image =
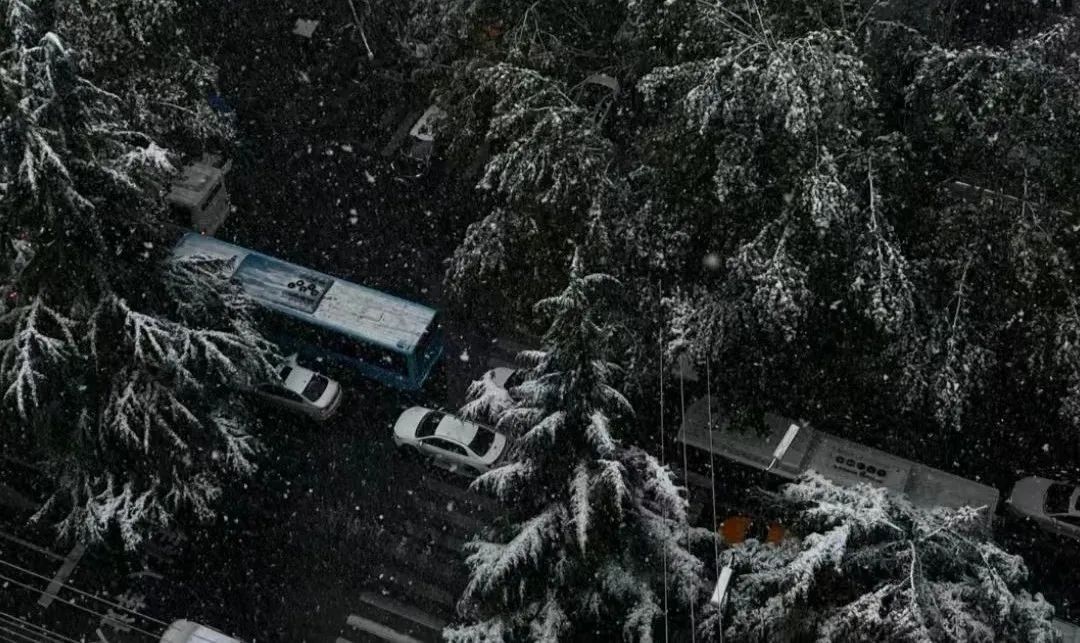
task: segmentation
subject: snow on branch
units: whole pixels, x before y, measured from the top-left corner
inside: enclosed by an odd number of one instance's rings
[[[734,638],[762,638],[782,634],[812,636],[819,640],[865,640],[877,638],[907,641],[941,640],[966,641],[979,632],[982,640],[1051,640],[1050,608],[1040,596],[1033,597],[1019,585],[1027,576],[1022,560],[1001,550],[973,525],[980,509],[918,509],[901,496],[874,486],[840,487],[812,474],[784,488],[780,500],[798,513],[786,526],[802,537],[773,546],[751,543],[736,558],[737,573],[725,635]]]
[[[463,601],[479,599],[491,593],[500,591],[510,577],[520,574],[529,568],[537,569],[551,542],[557,542],[566,517],[561,506],[552,504],[543,512],[531,518],[519,527],[515,536],[507,544],[479,541],[472,541],[465,546],[471,552],[466,561],[471,571],[470,580],[463,594]]]
[[[531,461],[515,461],[496,468],[476,478],[470,486],[474,489],[487,492],[504,501],[512,501],[515,493],[520,489],[531,483],[536,473],[536,466]]]
[[[29,304],[15,307],[0,316],[0,328],[8,329],[0,341],[0,383],[4,388],[4,403],[13,404],[20,417],[25,420],[41,403],[42,387],[48,379],[49,371],[56,371],[72,356],[75,344],[74,333],[75,322],[45,304],[41,295],[33,298]]]
[[[507,390],[495,382],[493,378],[493,371],[488,371],[478,380],[472,382],[467,391],[468,402],[461,408],[461,414],[468,419],[491,423],[513,406],[514,402]]]

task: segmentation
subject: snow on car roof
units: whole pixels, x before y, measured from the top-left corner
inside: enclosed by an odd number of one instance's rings
[[[470,444],[478,430],[477,426],[449,415],[445,415],[436,428],[435,436],[447,438],[466,445]]]
[[[437,312],[432,308],[326,275],[207,236],[187,233],[173,251],[173,257],[204,256],[223,260],[235,259],[236,267],[231,275],[239,279],[248,294],[261,303],[295,316],[309,319],[319,324],[388,348],[406,353],[412,351],[433,323]]]
[[[172,623],[161,638],[161,643],[242,643],[237,639],[195,622],[181,619]]]

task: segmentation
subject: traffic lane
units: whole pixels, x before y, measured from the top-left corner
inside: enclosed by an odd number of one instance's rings
[[[186,552],[162,571],[171,588],[158,591],[161,613],[192,616],[220,629],[258,641],[334,640],[350,611],[349,597],[370,581],[372,572],[384,559],[379,535],[387,525],[418,519],[410,504],[412,494],[422,494],[421,479],[428,472],[423,463],[405,460],[397,456],[390,437],[392,424],[400,409],[417,400],[374,384],[348,387],[340,414],[323,425],[266,408],[262,413],[267,454],[257,476],[229,491],[220,504],[220,516],[210,527],[191,533]]]

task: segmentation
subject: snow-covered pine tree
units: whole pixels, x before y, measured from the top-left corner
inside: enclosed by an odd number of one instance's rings
[[[806,410],[857,433],[907,418],[949,430],[912,434],[898,422],[885,428],[916,448],[943,444],[963,430],[967,441],[990,445],[1033,416],[1046,432],[1017,439],[1079,443],[1080,389],[1072,285],[1077,278],[1070,221],[1080,209],[1079,77],[1073,60],[1080,28],[1063,3],[974,3],[958,13],[950,3],[849,0],[813,5],[755,0],[738,4],[641,0],[627,3],[537,3],[514,0],[416,0],[428,9],[417,16],[461,57],[445,68],[442,91],[453,125],[442,137],[467,149],[487,141],[493,154],[481,188],[493,203],[466,232],[448,272],[451,293],[475,301],[491,290],[519,294],[518,303],[533,301],[529,288],[552,288],[561,275],[555,256],[568,239],[588,247],[591,261],[641,295],[633,317],[647,337],[656,334],[663,300],[686,312],[689,348],[699,362],[756,365],[755,373],[715,368],[717,383],[735,412],[756,405]],[[609,110],[580,90],[599,72],[619,81]],[[627,363],[650,360],[646,342]],[[957,179],[984,190],[955,191]],[[529,273],[527,289],[513,280]],[[715,267],[701,270],[703,256]]]
[[[453,642],[542,641],[578,640],[585,635],[601,640],[650,641],[665,615],[665,590],[670,592],[669,616],[685,624],[685,609],[704,598],[703,564],[685,546],[710,535],[687,528],[685,498],[666,467],[644,451],[621,443],[619,435],[631,418],[629,403],[614,386],[617,367],[607,359],[614,328],[606,321],[604,292],[617,286],[609,276],[586,273],[580,254],[575,254],[568,285],[559,295],[540,301],[535,308],[552,319],[541,350],[520,356],[528,365],[524,382],[506,392],[486,379],[474,384],[465,414],[491,421],[515,440],[506,464],[475,480],[475,487],[491,492],[513,509],[509,520],[484,539],[468,543],[470,578],[458,607],[467,624],[450,627],[444,634]],[[666,559],[668,588],[664,588]]]
[[[90,66],[90,57],[66,44],[54,3],[10,1],[0,13],[0,96],[5,117],[0,124],[0,231],[3,235],[0,316],[0,384],[2,429],[23,458],[40,464],[57,486],[37,518],[54,522],[62,535],[97,541],[116,529],[126,546],[136,546],[146,529],[189,513],[205,517],[224,484],[252,469],[256,441],[242,403],[233,395],[238,386],[273,377],[274,347],[258,336],[248,302],[208,259],[167,264],[169,243],[160,191],[174,169],[166,142],[140,129],[136,104],[161,97],[110,92],[104,70]]]
[[[899,495],[874,485],[837,486],[814,472],[787,486],[774,498],[792,517],[786,527],[798,537],[774,546],[752,542],[731,552],[735,573],[722,617],[712,608],[702,628],[706,635],[716,635],[721,628],[727,641],[809,639],[831,643],[869,641],[907,642],[948,641],[956,643],[1010,641],[1050,642],[1057,640],[1051,622],[1053,608],[1038,594],[1033,596],[1023,587],[1028,573],[1022,560],[991,543],[985,525],[985,513],[993,508],[919,509]]]
[[[215,112],[206,98],[216,90],[217,68],[211,61],[191,50],[198,38],[189,25],[198,23],[205,8],[176,0],[74,0],[55,4],[55,31],[60,33],[84,69],[91,69],[97,85],[121,98],[133,128],[158,140],[167,140],[173,145],[200,152],[207,144],[220,145],[232,135],[232,124],[227,116]]]

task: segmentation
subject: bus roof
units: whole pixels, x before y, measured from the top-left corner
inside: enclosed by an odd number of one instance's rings
[[[259,303],[284,313],[399,352],[408,353],[412,351],[432,324],[437,311],[432,308],[345,281],[207,236],[187,232],[174,248],[173,257],[201,256],[233,262],[233,269],[229,276],[239,279],[248,294]]]

